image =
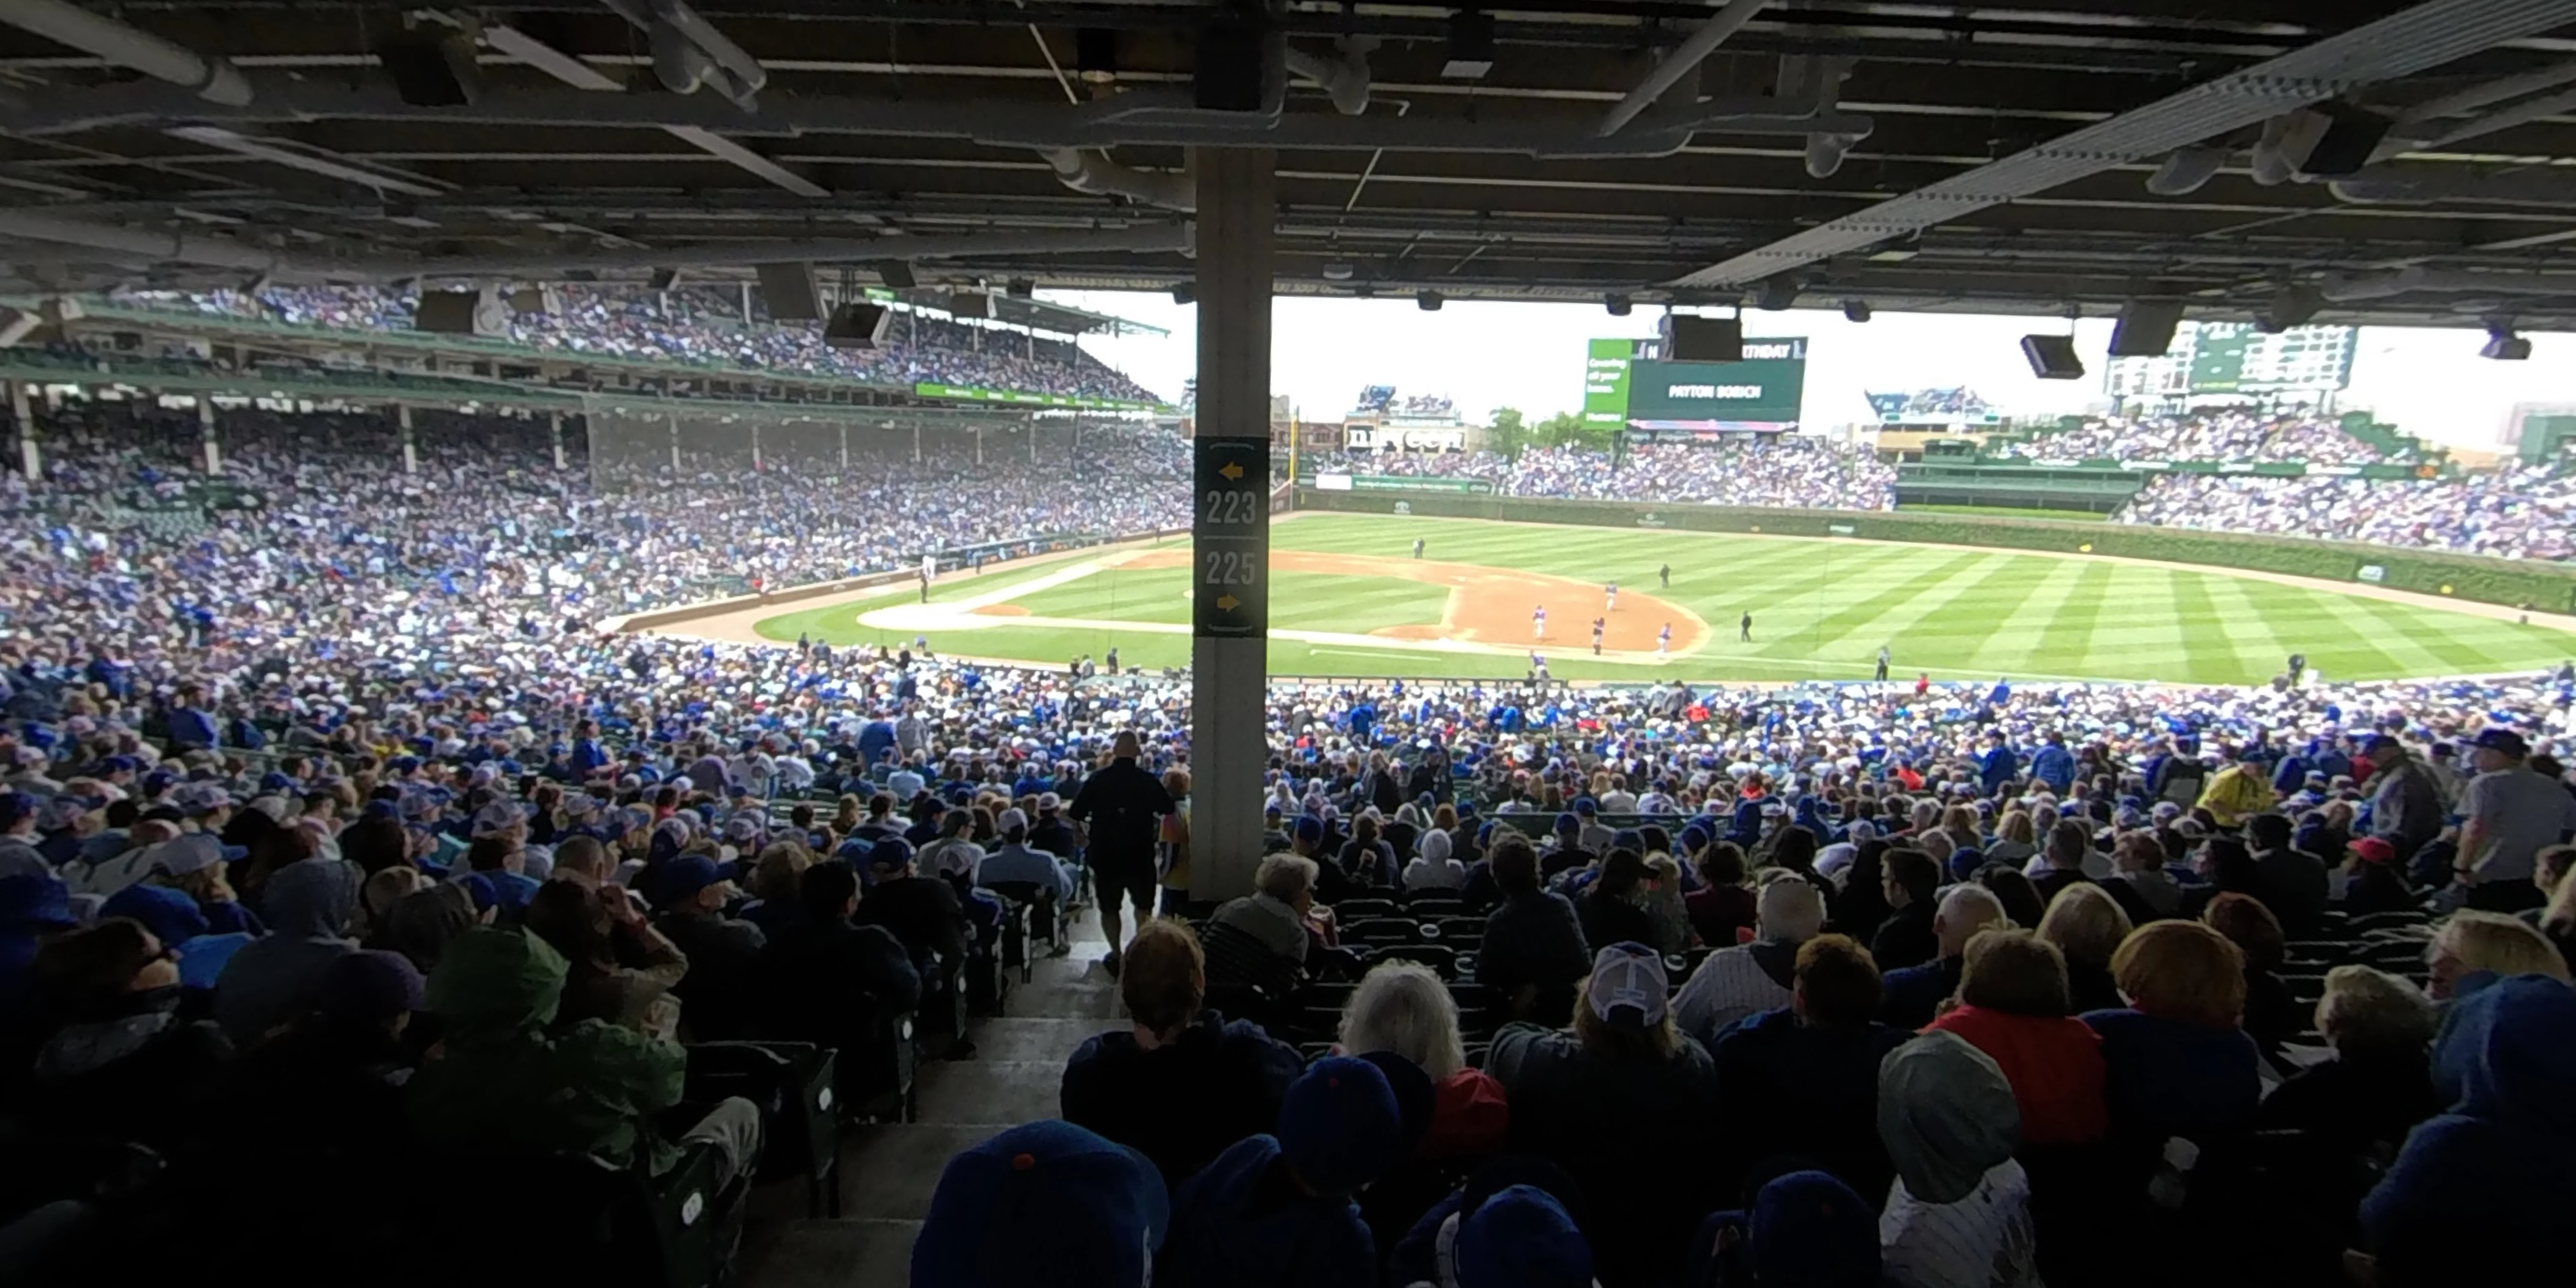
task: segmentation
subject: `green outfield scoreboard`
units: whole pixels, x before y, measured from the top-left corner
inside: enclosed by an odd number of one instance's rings
[[[1800,420],[1808,340],[1803,337],[1745,339],[1743,361],[1724,363],[1676,362],[1661,359],[1658,339],[1593,339],[1588,345],[1583,420],[1589,425],[1769,432],[1796,431]]]

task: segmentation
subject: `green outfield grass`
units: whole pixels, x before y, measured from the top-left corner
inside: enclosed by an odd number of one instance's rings
[[[1658,564],[1674,568],[1668,597],[1715,628],[1706,645],[1668,665],[1597,662],[1563,644],[1546,650],[1553,675],[1579,679],[1728,679],[1867,678],[1880,644],[1890,645],[1897,677],[2157,680],[2173,682],[2263,683],[2297,650],[2328,678],[2346,680],[2536,670],[2576,653],[2576,633],[2195,569],[1995,551],[1733,535],[1524,525],[1394,516],[1315,515],[1277,526],[1275,548],[1402,558],[1420,537],[1430,559],[1621,585],[1654,594]],[[940,586],[936,600],[1001,597],[1041,617],[1177,624],[1188,620],[1184,569],[1106,569],[1017,597],[1007,590],[1084,561],[1078,556]],[[1353,633],[1440,620],[1444,590],[1397,578],[1280,573],[1272,589],[1272,627]],[[1154,668],[1188,663],[1188,635],[1104,626],[1018,626],[1001,617],[993,627],[928,633],[939,652],[1053,663],[1118,647],[1122,661]],[[1269,652],[1273,674],[1519,676],[1523,657],[1423,653],[1400,644],[1327,645],[1273,638]],[[915,634],[860,626],[858,613],[916,597],[909,589],[769,618],[757,627],[768,638],[905,643]],[[1737,641],[1737,618],[1748,610],[1756,618],[1754,642]],[[1596,606],[1565,605],[1556,620],[1571,625]]]

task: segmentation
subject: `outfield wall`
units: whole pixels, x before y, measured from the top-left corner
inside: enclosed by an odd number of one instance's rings
[[[1298,487],[1295,506],[1301,510],[1742,533],[1956,545],[2092,554],[2296,575],[2338,581],[2360,581],[2363,568],[2376,566],[2383,572],[2372,585],[2551,612],[2576,612],[2576,566],[2420,551],[2360,543],[2097,523],[1860,511],[1783,509],[1466,495],[1438,492],[1337,492]]]

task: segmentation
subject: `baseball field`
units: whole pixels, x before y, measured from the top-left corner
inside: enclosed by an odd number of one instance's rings
[[[2264,683],[2296,652],[2331,680],[2393,679],[2535,671],[2576,653],[2576,624],[2556,617],[2521,623],[2507,610],[2294,578],[2098,558],[1858,541],[1565,527],[1411,517],[1307,514],[1275,524],[1270,570],[1270,669],[1275,675],[1520,677],[1537,651],[1557,679],[1868,679],[1884,644],[1894,678]],[[740,611],[663,630],[723,639],[905,644],[919,637],[941,654],[1061,665],[1081,654],[1154,669],[1189,663],[1188,543],[1176,539],[943,578],[923,604],[913,584],[774,615]]]

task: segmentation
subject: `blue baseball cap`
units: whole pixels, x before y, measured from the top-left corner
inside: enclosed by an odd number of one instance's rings
[[[1458,1288],[1591,1288],[1593,1260],[1590,1248],[1566,1209],[1546,1189],[1519,1183],[1500,1190],[1467,1214],[1458,1227],[1454,1246]]]
[[[1768,1182],[1758,1194],[1751,1215],[1749,1234],[1750,1251],[1756,1282],[1801,1288],[1873,1288],[1880,1283],[1880,1247],[1875,1213],[1846,1183],[1828,1173],[1810,1170],[1790,1173]]]
[[[1583,796],[1575,799],[1572,804],[1572,809],[1576,814],[1588,817],[1597,814],[1599,808],[1598,803],[1593,797]]]
[[[1293,838],[1313,844],[1322,842],[1324,830],[1322,821],[1312,816],[1302,816],[1296,821]]]
[[[1348,1193],[1377,1178],[1404,1158],[1411,1147],[1401,1106],[1384,1073],[1374,1063],[1355,1057],[1332,1057],[1316,1061],[1291,1085],[1282,1101],[1277,1137],[1283,1156],[1309,1186],[1324,1193]]]
[[[1047,1120],[1009,1129],[953,1157],[943,1171],[912,1251],[910,1282],[918,1288],[1137,1288],[1147,1282],[1170,1221],[1169,1193],[1155,1166],[1136,1151],[1066,1122]]]

